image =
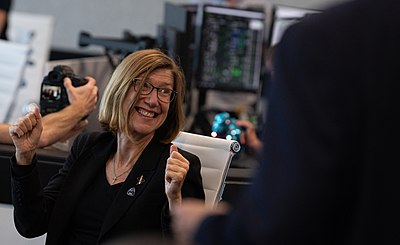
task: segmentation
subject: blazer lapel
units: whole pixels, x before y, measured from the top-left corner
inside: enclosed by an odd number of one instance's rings
[[[119,191],[107,214],[102,227],[99,238],[100,238],[118,222],[121,218],[146,188],[150,182],[159,164],[163,164],[160,161],[161,154],[165,151],[168,146],[158,142],[153,139],[145,149]]]

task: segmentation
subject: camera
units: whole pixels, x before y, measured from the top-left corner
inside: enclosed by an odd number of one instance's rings
[[[63,84],[63,80],[67,77],[70,78],[74,87],[84,86],[88,82],[86,79],[78,77],[75,75],[71,67],[63,65],[57,65],[44,78],[41,85],[40,104],[40,111],[43,116],[60,110],[69,105],[68,95],[66,89]]]

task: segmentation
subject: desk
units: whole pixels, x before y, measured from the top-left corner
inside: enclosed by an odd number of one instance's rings
[[[69,153],[55,149],[37,149],[38,166],[42,185],[46,185],[51,176],[53,176],[59,170],[68,154]],[[15,150],[13,145],[8,145],[0,144],[0,203],[4,203],[11,204],[10,159],[14,154]],[[254,171],[254,168],[249,168],[231,167],[228,172],[226,180],[226,186],[223,199],[229,202],[233,200],[237,194],[237,190],[249,185]],[[241,165],[239,164],[235,166]]]

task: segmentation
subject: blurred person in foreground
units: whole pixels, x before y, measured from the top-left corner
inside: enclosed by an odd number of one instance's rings
[[[214,210],[206,210],[202,204],[189,200],[176,210],[173,226],[180,244],[400,244],[399,221],[399,203],[400,170],[398,150],[400,90],[398,71],[400,64],[400,38],[398,34],[400,27],[400,2],[395,0],[356,0],[333,7],[324,13],[306,18],[286,31],[274,54],[274,79],[268,111],[262,163],[248,192],[230,209],[224,207]]]
[[[98,88],[96,85],[96,80],[91,77],[85,77],[89,81],[84,86],[76,87],[73,86],[70,78],[64,78],[64,85],[68,95],[68,99],[70,104],[61,110],[53,113],[48,114],[42,118],[42,124],[43,128],[37,147],[42,148],[53,144],[59,141],[64,141],[75,136],[87,126],[89,122],[84,118],[94,110],[95,110],[98,98]],[[12,144],[13,142],[9,132],[10,124],[0,123],[0,143],[5,144]]]
[[[11,0],[0,0],[0,39],[7,40],[7,35],[8,19],[9,13],[11,6]]]
[[[79,135],[74,142],[71,152],[62,168],[42,190],[39,180],[35,152],[42,128],[42,119],[37,109],[16,124],[10,127],[10,133],[16,147],[16,154],[11,160],[12,186],[15,225],[20,234],[29,238],[39,236],[46,233],[46,244],[100,244],[117,240],[122,237],[149,234],[153,236],[170,238],[170,216],[181,203],[183,197],[205,199],[200,172],[200,159],[192,154],[178,149],[171,142],[177,135],[184,125],[183,101],[184,95],[184,75],[174,60],[158,50],[141,50],[127,56],[115,70],[106,88],[100,104],[99,113],[99,120],[106,132],[92,132]]]

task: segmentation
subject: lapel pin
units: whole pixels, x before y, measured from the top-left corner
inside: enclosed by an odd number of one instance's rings
[[[134,196],[135,194],[135,190],[136,192],[135,187],[131,187],[127,192],[126,194],[129,196]]]
[[[142,174],[141,176],[137,178],[138,183],[137,181],[136,185],[139,185],[145,182],[145,180]]]

